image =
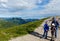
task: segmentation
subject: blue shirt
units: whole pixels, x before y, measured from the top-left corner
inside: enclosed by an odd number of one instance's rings
[[[53,20],[51,24],[54,23],[56,28],[57,30],[59,26],[59,23],[55,20]]]
[[[44,24],[44,31],[50,30],[49,29],[49,28],[48,24]]]

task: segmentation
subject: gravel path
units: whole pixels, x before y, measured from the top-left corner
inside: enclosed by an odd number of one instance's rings
[[[10,40],[8,41],[50,41],[51,37],[50,30],[48,34],[48,39],[46,39],[42,38],[43,32],[43,25],[45,21],[44,21],[41,26],[36,29],[33,33],[29,34],[26,35],[21,37],[13,38]],[[55,39],[55,41],[60,41],[60,30],[58,30],[58,38]],[[49,24],[51,23],[49,22],[48,22]],[[48,18],[47,20],[49,20]]]

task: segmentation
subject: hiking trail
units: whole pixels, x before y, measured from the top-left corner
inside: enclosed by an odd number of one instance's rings
[[[46,39],[42,38],[43,32],[43,26],[46,20],[39,26],[39,27],[35,29],[35,31],[30,34],[29,34],[22,36],[10,39],[9,41],[50,41],[51,37],[51,31],[49,29],[48,35],[48,39]],[[56,41],[60,41],[60,30],[58,28],[58,37],[54,40]],[[51,22],[48,22],[49,26]],[[50,18],[51,19],[46,19],[48,20],[52,19]]]

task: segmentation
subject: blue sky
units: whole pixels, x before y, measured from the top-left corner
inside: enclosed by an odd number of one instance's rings
[[[60,15],[60,0],[0,0],[0,17],[16,17],[29,18],[42,18],[50,16],[53,16]]]

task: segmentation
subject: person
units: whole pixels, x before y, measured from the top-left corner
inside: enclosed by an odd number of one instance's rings
[[[53,22],[51,25],[51,41],[54,41],[54,34],[56,30],[55,25]]]
[[[56,30],[55,33],[55,38],[57,38],[57,32],[59,25],[58,21],[55,19],[55,17],[52,18],[52,23],[50,24],[54,23],[55,25]]]
[[[44,31],[43,36],[46,40],[47,39],[48,31],[49,31],[49,27],[47,23],[47,20],[44,25]]]

